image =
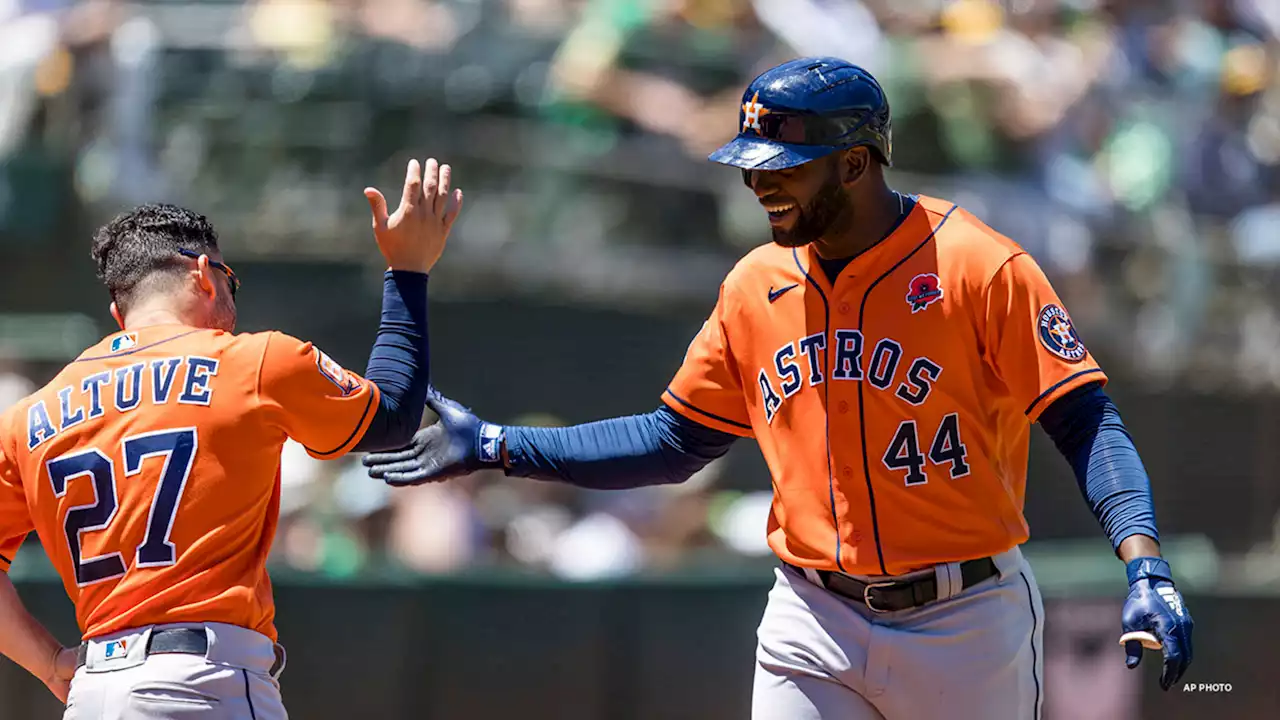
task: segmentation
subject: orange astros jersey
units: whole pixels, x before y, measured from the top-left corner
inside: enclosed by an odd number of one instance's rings
[[[662,398],[673,410],[710,428],[756,438],[771,471],[775,493],[768,528],[769,544],[781,559],[795,565],[865,575],[899,574],[933,564],[978,558],[1005,551],[1029,537],[1023,510],[1030,426],[1052,401],[1077,386],[1107,379],[1079,339],[1062,304],[1037,264],[1019,246],[951,203],[921,196],[911,213],[887,238],[850,262],[832,287],[811,246],[794,250],[771,244],[752,251],[726,277],[713,313],[689,347],[684,362]]]
[[[223,622],[253,629],[275,640],[273,598],[265,564],[278,522],[280,457],[286,437],[295,438],[316,458],[333,458],[350,450],[364,434],[380,400],[376,385],[343,369],[310,344],[278,332],[241,334],[171,325],[115,333],[83,353],[46,386],[7,411],[0,420],[0,553],[5,570],[26,534],[35,528],[74,605],[84,638],[152,624],[180,622]]]

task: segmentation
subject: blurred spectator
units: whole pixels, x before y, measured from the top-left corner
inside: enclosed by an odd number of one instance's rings
[[[1232,228],[1232,243],[1237,257],[1245,263],[1273,268],[1280,266],[1280,166],[1272,165],[1263,184],[1268,192],[1264,203],[1248,208],[1235,219]]]
[[[879,78],[887,69],[883,34],[878,19],[872,10],[859,0],[751,0],[752,6],[760,22],[783,41],[796,56],[837,56],[864,67]]]
[[[323,461],[312,458],[301,444],[288,438],[283,448],[280,467],[281,487],[280,519],[273,551],[277,561],[295,568],[314,570],[319,568],[322,561],[322,531],[312,511],[322,497],[325,467]]]
[[[1251,131],[1272,72],[1266,50],[1259,44],[1236,46],[1224,54],[1219,90],[1212,112],[1193,140],[1184,171],[1184,184],[1190,209],[1196,213],[1218,219],[1228,219],[1264,202],[1267,196],[1266,178],[1267,168]],[[1277,157],[1268,158],[1274,163]]]
[[[472,483],[468,481],[442,484],[431,484],[394,490],[389,499],[392,514],[387,535],[386,550],[397,563],[415,572],[429,574],[456,571],[474,563],[479,555],[475,535],[476,523],[472,499],[467,490]],[[368,478],[360,466],[359,471],[366,483],[383,485]]]

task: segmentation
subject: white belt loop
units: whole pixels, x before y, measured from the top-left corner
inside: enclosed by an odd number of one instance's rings
[[[1023,558],[1019,546],[1015,546],[1011,549],[993,556],[992,560],[999,571],[999,574],[1002,580],[1006,579],[1017,573],[1022,568]]]
[[[960,562],[948,563],[948,568],[951,586],[950,591],[950,596],[954,597],[962,593],[964,589],[964,582]]]
[[[963,588],[963,581],[958,561],[957,562],[943,563],[934,566],[935,578],[937,590],[937,601],[945,600],[960,594]]]

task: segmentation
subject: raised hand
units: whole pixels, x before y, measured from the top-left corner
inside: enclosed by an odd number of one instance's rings
[[[429,273],[441,256],[451,229],[461,210],[463,199],[462,190],[450,190],[452,169],[448,164],[440,165],[433,157],[421,166],[416,159],[409,161],[399,207],[389,216],[385,198],[376,188],[368,187],[363,191],[371,207],[373,229],[378,246],[391,269]]]

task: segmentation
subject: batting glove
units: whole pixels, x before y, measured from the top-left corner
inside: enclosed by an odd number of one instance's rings
[[[1127,562],[1126,569],[1130,590],[1122,612],[1122,625],[1124,633],[1149,632],[1160,642],[1164,660],[1160,683],[1161,688],[1166,691],[1179,680],[1192,661],[1192,641],[1193,619],[1180,594],[1174,586],[1170,566],[1164,559],[1156,557],[1139,557]],[[1138,666],[1142,658],[1144,645],[1138,639],[1125,640],[1126,666],[1131,669]]]
[[[415,433],[409,446],[397,451],[367,454],[362,460],[370,476],[393,486],[408,486],[441,481],[464,476],[481,469],[502,466],[501,448],[504,437],[502,427],[482,421],[467,408],[430,388],[426,405],[439,416],[437,421]]]

